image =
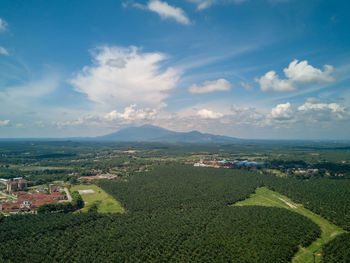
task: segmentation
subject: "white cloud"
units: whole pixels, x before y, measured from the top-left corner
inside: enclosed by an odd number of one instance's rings
[[[55,75],[48,75],[43,78],[39,80],[29,82],[23,85],[17,86],[13,86],[7,87],[0,92],[0,98],[3,104],[14,105],[17,107],[20,105],[31,103],[33,99],[34,100],[45,96],[55,91],[59,84],[59,77]]]
[[[291,81],[303,83],[327,83],[332,82],[335,80],[334,79],[331,75],[333,71],[333,67],[329,65],[324,65],[324,71],[322,71],[308,64],[308,61],[302,61],[298,63],[298,60],[293,60],[289,65],[289,67],[284,69],[284,72],[287,78],[289,78]]]
[[[248,91],[252,91],[253,89],[253,87],[248,83],[242,81],[241,83],[240,81],[240,85],[245,89]]]
[[[226,91],[230,90],[231,86],[230,82],[224,79],[217,79],[219,80],[211,81],[205,81],[202,86],[199,86],[195,84],[191,85],[189,89],[189,92],[193,94],[199,94],[208,93],[216,91]]]
[[[3,32],[7,30],[7,22],[4,20],[0,18],[0,32]]]
[[[231,108],[230,121],[231,122],[238,126],[261,126],[261,125],[263,121],[266,117],[264,112],[254,107],[233,105]]]
[[[209,7],[217,1],[214,0],[189,0],[189,1],[194,3],[197,4],[197,8],[198,10],[202,10],[207,8]]]
[[[121,120],[136,121],[138,120],[153,119],[155,118],[158,112],[158,110],[154,108],[152,110],[151,108],[139,109],[135,108],[137,107],[136,103],[131,105],[125,108],[123,113],[119,113],[118,111],[114,110],[105,115],[105,119],[109,120],[110,121]]]
[[[293,116],[293,112],[291,108],[291,104],[288,102],[284,104],[278,104],[276,107],[272,108],[271,113],[272,118],[278,120],[288,120],[292,118]]]
[[[165,55],[158,53],[142,53],[137,47],[124,48],[113,46],[106,46],[97,49],[96,52],[92,52],[94,62],[92,66],[86,66],[71,81],[77,91],[86,95],[88,99],[101,105],[111,109],[117,106],[122,107],[132,104],[137,104],[141,106],[159,105],[163,100],[169,96],[169,92],[175,87],[179,78],[180,74],[177,70],[170,68],[162,70],[159,63],[166,59]]]
[[[167,3],[168,2],[164,2],[157,0],[150,0],[147,5],[147,7],[149,10],[154,12],[158,14],[161,18],[166,19],[174,19],[179,23],[183,24],[188,25],[191,23],[189,19],[185,13],[181,8],[172,6]]]
[[[271,109],[271,114],[266,117],[265,123],[271,126],[276,125],[281,125],[285,124],[288,125],[291,123],[299,123],[300,127],[306,126],[310,124],[314,125],[321,122],[330,124],[340,120],[350,120],[350,113],[347,109],[340,105],[336,103],[331,103],[327,104],[312,98],[308,98],[304,104],[300,105],[297,109],[293,110],[289,102],[283,104],[279,104]]]
[[[333,112],[344,112],[344,107],[341,107],[339,104],[335,103],[331,103],[329,104],[323,103],[311,98],[309,98],[304,104],[298,107],[298,110],[301,111],[320,110],[329,110]]]
[[[147,6],[136,2],[133,1],[135,0],[129,0],[122,2],[122,7],[124,8],[128,8],[126,7],[130,6],[144,10],[147,10],[148,9]]]
[[[8,52],[4,47],[0,46],[0,54],[3,55],[7,56],[10,54]]]
[[[279,92],[292,91],[297,89],[297,88],[291,81],[287,80],[281,80],[275,71],[269,71],[263,76],[259,79],[254,80],[260,84],[261,91],[265,92],[272,91]]]
[[[186,0],[188,1],[196,4],[198,10],[203,10],[210,7],[215,4],[230,2],[235,3],[241,3],[246,1],[248,0]]]
[[[263,92],[273,91],[278,92],[283,92],[292,91],[298,89],[299,84],[325,83],[334,82],[333,76],[331,75],[333,71],[333,67],[329,65],[324,65],[324,72],[308,64],[306,60],[299,62],[297,60],[293,60],[289,65],[289,67],[283,70],[285,75],[288,79],[280,79],[274,70],[268,72],[263,76],[254,80],[259,83],[260,87]]]
[[[10,122],[10,120],[2,120],[4,121],[0,121],[0,126],[7,126]]]
[[[198,111],[197,114],[200,118],[207,119],[215,119],[222,118],[224,115],[222,113],[216,112],[206,109],[202,109]]]

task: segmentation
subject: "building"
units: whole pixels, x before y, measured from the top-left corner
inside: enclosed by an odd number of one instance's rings
[[[103,179],[109,179],[107,180],[117,179],[118,177],[118,175],[112,174],[106,173],[108,174],[101,174],[94,176],[82,176],[77,179],[80,180],[85,180],[89,181]]]
[[[7,191],[10,193],[20,190],[25,190],[23,189],[27,188],[27,181],[25,180],[14,180],[16,181],[11,181],[7,183]]]
[[[55,192],[48,194],[43,191],[36,191],[32,190],[27,192],[23,191],[16,192],[17,200],[13,202],[5,202],[1,204],[0,211],[13,213],[24,212],[31,212],[35,211],[40,206],[44,204],[57,204],[60,200],[64,200],[65,196],[62,192]]]
[[[17,181],[13,182],[12,181],[8,183],[7,186],[7,190],[9,193],[12,192],[17,191],[18,187],[18,183],[16,182]]]
[[[18,183],[18,189],[22,190],[23,189],[27,188],[27,181],[25,180],[19,180]]]
[[[59,189],[59,187],[55,185],[51,184],[50,183],[49,188],[51,194],[56,192],[60,192]]]

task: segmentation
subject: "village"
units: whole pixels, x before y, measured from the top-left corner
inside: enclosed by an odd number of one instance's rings
[[[40,206],[44,204],[55,204],[61,202],[69,202],[71,198],[67,188],[58,186],[54,184],[50,184],[46,187],[28,188],[28,182],[20,177],[10,180],[0,179],[0,183],[6,186],[6,190],[0,191],[0,213],[7,215],[11,214],[24,213],[35,213]]]
[[[186,162],[183,164],[189,164],[194,166],[195,167],[201,167],[220,168],[227,168],[227,169],[231,168],[231,169],[239,167],[264,167],[265,163],[263,162],[259,162],[244,160],[240,160],[228,161],[224,159],[219,161],[215,160],[203,160],[203,158],[201,158],[199,162]]]

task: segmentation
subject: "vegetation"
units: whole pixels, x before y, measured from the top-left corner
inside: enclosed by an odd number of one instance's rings
[[[328,243],[323,246],[323,256],[322,263],[348,263],[350,258],[350,233],[349,233],[338,236],[335,239]]]
[[[0,178],[24,177],[30,187],[45,188],[45,184],[60,180],[54,184],[64,185],[69,182],[75,192],[79,188],[96,189],[94,194],[83,195],[81,199],[73,204],[48,205],[40,208],[42,215],[0,217],[0,261],[65,262],[75,261],[184,262],[194,261],[275,262],[288,262],[294,256],[294,262],[308,262],[310,255],[324,243],[324,262],[335,262],[347,257],[347,247],[340,245],[344,240],[336,235],[343,231],[325,220],[349,231],[350,182],[349,178],[350,148],[348,143],[331,143],[255,141],[232,144],[202,144],[130,143],[22,141],[0,142]],[[197,162],[201,159],[207,160],[244,160],[264,162],[266,167],[237,167],[230,169],[195,168],[190,165],[184,166],[184,162]],[[118,179],[110,181],[98,181],[97,185],[79,185],[79,176],[91,176],[105,173],[118,174]],[[266,188],[275,191],[274,195],[282,198],[292,204],[299,203],[294,210],[280,199],[271,199]],[[265,200],[249,198],[256,188],[265,190]],[[319,169],[319,172],[305,173],[294,173],[300,169]],[[245,205],[251,202],[251,207],[230,206],[243,200]],[[122,206],[126,213],[108,213],[120,211]],[[77,209],[84,212],[68,213]],[[266,204],[272,207],[256,207]],[[80,209],[83,200],[86,206]]]
[[[235,204],[235,206],[249,206],[253,205],[266,206],[279,207],[287,209],[295,212],[307,217],[317,224],[321,229],[322,232],[321,237],[314,241],[312,244],[305,248],[301,247],[298,252],[294,257],[292,262],[297,263],[309,263],[320,262],[321,256],[321,250],[322,246],[334,238],[338,235],[344,233],[345,231],[338,227],[330,223],[326,220],[318,215],[313,213],[309,210],[305,209],[302,205],[293,203],[290,199],[276,192],[271,191],[265,187],[262,187],[257,189],[255,193],[251,195],[251,197]]]
[[[331,180],[324,178],[313,179],[308,181],[291,178],[281,178],[267,175],[262,177],[266,186],[270,189],[278,192],[292,199],[294,202],[303,204],[305,208],[306,208],[328,220],[334,224],[339,226],[346,230],[350,230],[350,211],[349,207],[350,201],[350,180]]]
[[[38,208],[37,212],[39,213],[37,214],[59,213],[66,213],[75,211],[80,209],[84,207],[84,202],[80,194],[76,191],[75,191],[71,193],[72,199],[72,201],[70,202],[51,204],[44,204],[39,207]]]
[[[111,213],[124,212],[123,208],[117,200],[108,194],[101,188],[93,184],[83,184],[81,185],[76,185],[71,187],[71,191],[88,190],[88,191],[92,189],[93,193],[80,193],[84,201],[85,205],[80,211],[85,212],[91,211],[95,211],[99,213]]]
[[[296,213],[283,209],[271,207],[233,207],[227,206],[248,197],[261,183],[258,175],[252,172],[205,168],[201,169],[181,166],[161,166],[146,174],[141,173],[130,177],[128,182],[106,181],[99,183],[103,189],[120,200],[127,213],[105,214],[90,213],[72,214],[46,214],[35,216],[15,216],[7,218],[0,224],[0,249],[7,252],[0,254],[0,260],[30,261],[35,262],[73,261],[154,262],[182,262],[186,261],[203,262],[225,261],[244,262],[288,262],[297,250],[299,245],[307,245],[320,235],[320,228],[310,220]]]

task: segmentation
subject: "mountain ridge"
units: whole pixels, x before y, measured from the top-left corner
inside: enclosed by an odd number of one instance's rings
[[[95,137],[94,139],[101,141],[138,142],[175,142],[198,143],[217,143],[234,142],[240,140],[240,139],[232,137],[217,135],[206,133],[202,133],[198,131],[182,132],[178,132],[169,130],[161,127],[150,125],[143,125],[141,126],[134,126],[122,129],[118,131],[102,136]]]

